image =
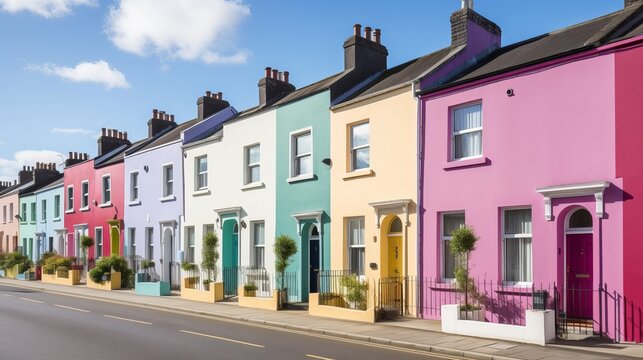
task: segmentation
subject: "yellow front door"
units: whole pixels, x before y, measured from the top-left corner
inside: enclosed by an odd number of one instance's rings
[[[403,265],[402,259],[403,255],[402,236],[388,236],[388,277],[400,277],[404,276],[402,267]]]

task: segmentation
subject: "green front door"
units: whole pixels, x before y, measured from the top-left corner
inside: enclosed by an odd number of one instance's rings
[[[224,292],[226,296],[236,295],[238,287],[238,225],[235,219],[224,220],[222,232],[223,232],[223,241],[222,246],[223,256],[223,260],[222,264],[223,268]]]

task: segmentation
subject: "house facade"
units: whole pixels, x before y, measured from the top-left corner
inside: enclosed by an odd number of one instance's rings
[[[21,218],[20,215],[19,191],[28,186],[33,179],[33,168],[25,166],[18,174],[18,179],[13,182],[3,182],[0,186],[0,206],[2,209],[2,222],[0,225],[0,231],[2,252],[7,253],[22,250],[19,234]]]
[[[64,252],[64,237],[62,244],[59,240],[58,234],[64,230],[64,221],[63,196],[64,179],[61,175],[59,179],[48,185],[34,192],[36,200],[36,236],[40,244],[40,254],[46,251],[54,251],[60,254]]]
[[[183,211],[183,166],[180,134],[196,121],[190,121],[177,125],[173,120],[173,116],[154,110],[151,118],[148,122],[148,141],[143,145],[126,153],[124,161],[125,224],[127,244],[136,249],[130,252],[138,258],[154,261],[156,273],[161,281],[165,281],[175,288],[179,287],[179,275],[180,265],[177,256],[181,239],[180,222]]]
[[[547,289],[567,316],[613,338],[621,336],[605,326],[624,313],[615,314],[613,304],[607,300],[605,287],[641,305],[640,277],[629,254],[640,249],[637,239],[639,230],[631,222],[639,208],[629,200],[639,192],[640,174],[631,161],[640,147],[630,135],[641,132],[640,123],[633,121],[638,105],[629,93],[642,80],[640,67],[642,34],[635,27],[641,8],[637,5],[612,14],[500,49],[486,62],[449,83],[428,90],[420,97],[421,135],[420,199],[423,211],[421,234],[421,269],[423,278],[437,284],[453,282],[458,261],[450,252],[451,231],[466,224],[473,228],[479,239],[470,259],[472,277],[495,284],[504,295],[531,289]],[[425,287],[421,298],[425,318],[439,317],[440,289]],[[524,316],[524,309],[518,309],[507,319]],[[530,307],[530,300],[525,298],[521,306]],[[629,333],[630,339],[640,340],[637,335]],[[491,318],[493,309],[487,309],[487,316]]]

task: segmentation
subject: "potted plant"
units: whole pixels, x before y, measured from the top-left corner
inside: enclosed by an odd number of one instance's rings
[[[253,282],[252,281],[244,285],[244,296],[249,297],[255,297],[256,295],[256,290],[258,289],[257,285]]]
[[[350,275],[345,275],[340,278],[340,283],[346,290],[346,299],[350,305],[351,304],[353,309],[362,310],[366,310],[368,305],[368,282],[361,280],[355,273]]]
[[[469,262],[470,253],[475,249],[475,245],[479,238],[470,226],[465,225],[453,231],[450,243],[451,252],[457,256],[459,265],[455,268],[455,276],[458,290],[464,294],[464,305],[460,305],[460,318],[468,320],[476,320],[480,321],[484,320],[484,311],[481,306],[471,303],[471,301],[477,301],[479,297],[474,281],[469,276],[470,271]]]
[[[155,266],[155,262],[151,260],[145,259],[141,261],[140,266],[143,271],[144,276],[144,282],[150,282],[152,281],[151,276],[150,269],[153,269]]]
[[[190,287],[194,288],[196,287],[196,283],[198,283],[198,276],[196,276],[197,266],[196,264],[187,262],[182,262],[181,265],[182,270],[186,272],[187,274],[186,278]]]
[[[83,269],[85,273],[88,271],[88,249],[92,246],[94,245],[94,239],[88,236],[84,235],[80,237],[80,245],[82,250],[83,262]]]
[[[275,239],[275,243],[273,248],[276,260],[275,261],[275,267],[276,271],[279,276],[279,280],[278,284],[280,285],[279,292],[279,308],[282,308],[286,302],[287,298],[287,289],[285,286],[285,271],[291,262],[291,258],[297,253],[297,245],[294,239],[287,235],[280,235]]]
[[[210,232],[205,235],[203,239],[201,268],[206,271],[207,279],[203,279],[203,284],[204,290],[209,291],[210,283],[216,281],[217,275],[217,265],[219,258],[219,254],[218,250],[219,240],[216,234]]]

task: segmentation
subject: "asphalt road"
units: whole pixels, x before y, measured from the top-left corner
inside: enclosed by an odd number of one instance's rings
[[[139,360],[150,359],[318,359],[457,359],[451,356],[436,355],[417,351],[268,327],[240,322],[212,318],[61,295],[9,286],[0,285],[0,360],[23,359],[27,360],[46,359],[135,359]]]

